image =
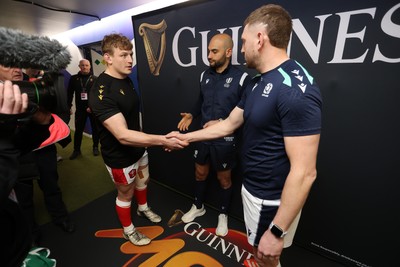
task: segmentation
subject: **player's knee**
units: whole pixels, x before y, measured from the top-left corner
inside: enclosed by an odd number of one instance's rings
[[[197,170],[196,173],[196,180],[198,181],[202,181],[206,180],[206,179],[208,175],[208,173],[204,171]]]
[[[221,188],[226,189],[228,189],[232,185],[230,173],[226,172],[220,172],[216,174],[219,181]]]
[[[232,185],[232,184],[230,179],[226,179],[224,180],[220,180],[220,184],[221,188],[225,189],[229,189]]]

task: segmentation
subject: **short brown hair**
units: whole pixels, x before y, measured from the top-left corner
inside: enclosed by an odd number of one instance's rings
[[[111,34],[104,36],[104,37],[101,45],[103,54],[107,53],[111,55],[113,55],[114,49],[118,48],[122,50],[132,50],[133,46],[130,40],[125,36],[121,34]]]
[[[272,4],[268,4],[262,6],[255,10],[248,16],[244,22],[244,26],[249,25],[260,23],[264,24],[266,28],[266,31],[270,40],[271,45],[280,48],[287,48],[292,30],[292,20],[290,14],[282,7],[278,5]]]

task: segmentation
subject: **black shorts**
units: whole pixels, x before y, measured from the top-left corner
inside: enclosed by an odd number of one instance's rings
[[[236,165],[236,148],[235,143],[224,145],[215,145],[207,144],[202,142],[198,142],[195,147],[194,156],[195,163],[200,165],[204,165],[208,163],[217,171],[229,170],[233,169]]]

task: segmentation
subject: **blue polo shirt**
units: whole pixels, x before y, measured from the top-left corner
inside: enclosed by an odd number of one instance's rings
[[[256,76],[248,86],[241,100],[237,106],[244,110],[243,143],[242,155],[243,175],[243,185],[253,195],[262,199],[280,199],[283,187],[290,168],[289,160],[285,150],[284,141],[284,136],[302,136],[319,134],[321,130],[321,116],[322,100],[320,91],[314,80],[300,64],[291,59],[286,61],[276,68],[260,75]]]
[[[203,127],[206,122],[213,120],[224,119],[228,117],[230,113],[236,106],[240,100],[244,90],[251,79],[249,75],[238,67],[229,64],[227,68],[221,73],[217,73],[214,68],[209,68],[200,74],[200,96],[197,104],[191,112],[194,117],[196,117],[201,114],[201,126]],[[218,145],[228,144],[234,142],[235,134],[231,136],[217,139],[216,140],[204,141],[204,143],[211,144],[220,144]]]

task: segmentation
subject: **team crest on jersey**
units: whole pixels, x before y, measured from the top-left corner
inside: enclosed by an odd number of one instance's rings
[[[273,87],[273,84],[272,83],[268,83],[263,90],[262,96],[264,97],[268,97]]]
[[[225,88],[229,88],[231,83],[233,80],[233,79],[234,78],[230,77],[226,79],[224,86]]]

